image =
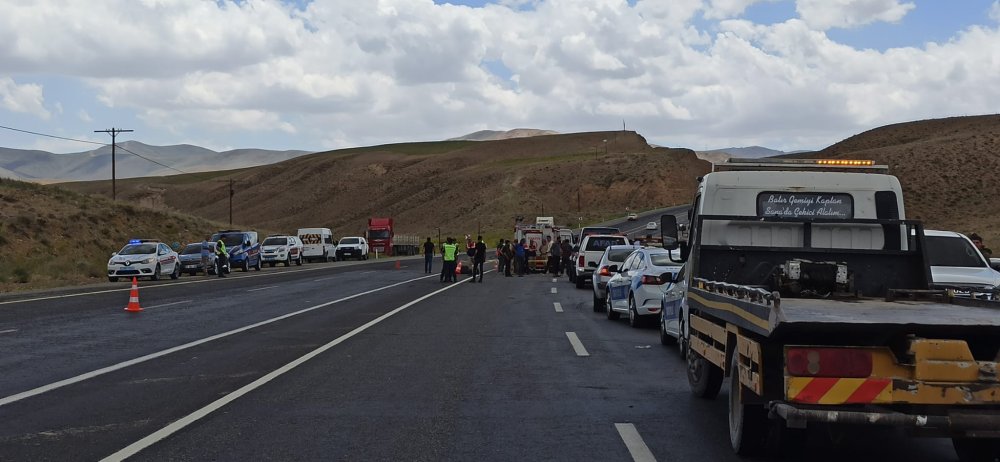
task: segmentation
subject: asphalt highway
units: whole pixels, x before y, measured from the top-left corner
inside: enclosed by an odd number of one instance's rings
[[[200,277],[140,284],[141,313],[125,313],[129,285],[121,284],[0,298],[0,460],[328,460],[507,461],[511,460],[620,461],[735,461],[728,444],[726,391],[713,401],[698,400],[689,393],[684,366],[674,347],[660,346],[656,328],[635,329],[592,310],[590,292],[541,274],[509,278],[487,272],[484,283],[442,284],[436,275],[424,275],[420,259],[404,259],[397,270],[395,262],[333,263],[241,273],[225,279]],[[816,427],[802,447],[779,458],[760,460],[955,461],[948,440],[910,439],[893,431],[834,432]]]

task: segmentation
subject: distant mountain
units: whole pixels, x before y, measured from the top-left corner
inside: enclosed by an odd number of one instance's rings
[[[280,151],[257,149],[241,149],[219,152],[192,145],[154,146],[135,141],[126,141],[118,145],[120,149],[116,149],[116,178],[123,178],[170,175],[185,172],[189,173],[244,168],[276,163],[310,153],[296,150]],[[111,146],[104,146],[94,150],[69,154],[56,154],[44,151],[0,148],[0,177],[14,178],[29,181],[80,181],[109,179],[111,175]]]
[[[773,157],[799,153],[810,152],[801,150],[795,151],[782,151],[759,146],[752,146],[748,147],[735,147],[704,151],[697,151],[696,153],[700,159],[715,163],[724,162],[732,157],[743,158],[752,158],[756,159],[768,157]]]
[[[539,136],[560,134],[557,132],[549,130],[527,129],[522,128],[520,129],[514,129],[506,131],[482,130],[459,137],[446,140],[447,141],[491,141]]]

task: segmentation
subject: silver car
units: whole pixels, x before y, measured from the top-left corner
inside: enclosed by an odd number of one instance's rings
[[[592,273],[593,301],[593,308],[594,312],[603,312],[606,308],[606,299],[607,295],[606,291],[608,282],[614,274],[608,268],[613,265],[621,265],[629,255],[639,247],[632,245],[613,245],[606,248],[602,257],[599,261],[596,270]]]
[[[959,296],[993,299],[1000,293],[1000,273],[994,270],[968,237],[960,233],[949,231],[925,230],[927,256],[933,281],[932,286],[938,289],[954,289]]]

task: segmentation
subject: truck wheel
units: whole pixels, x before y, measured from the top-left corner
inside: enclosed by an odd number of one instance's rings
[[[729,395],[729,405],[728,410],[730,439],[733,450],[738,454],[742,456],[756,455],[762,453],[766,446],[766,441],[769,424],[766,410],[762,404],[746,404],[743,398],[745,393],[752,393],[740,383],[738,368],[738,353],[734,352],[730,366]]]
[[[610,295],[610,291],[608,291],[605,301],[605,305],[607,314],[607,319],[613,321],[619,319],[620,315],[619,313],[613,310]]]
[[[687,347],[687,375],[690,389],[695,396],[706,399],[714,399],[718,394],[721,388],[724,377],[724,371]]]
[[[1000,455],[1000,439],[980,438],[953,438],[952,441],[954,449],[958,457],[961,462],[994,462]]]

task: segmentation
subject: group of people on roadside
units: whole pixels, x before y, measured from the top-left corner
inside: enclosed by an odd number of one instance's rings
[[[440,282],[457,282],[459,245],[453,237],[448,237],[444,243],[440,245],[440,253],[442,257],[442,269],[440,275]],[[486,245],[481,235],[474,243],[466,234],[466,251],[472,262],[472,282],[483,283],[483,278],[486,249]],[[425,273],[432,274],[433,270],[433,261],[435,254],[435,246],[429,236],[423,245],[425,261]]]
[[[507,278],[515,274],[520,277],[531,272],[528,260],[540,255],[547,256],[546,271],[557,277],[562,275],[564,270],[568,267],[572,246],[568,239],[561,241],[546,237],[539,248],[535,248],[534,244],[523,238],[513,243],[509,240],[502,240],[498,243],[496,251],[499,263],[498,272],[502,272]]]

